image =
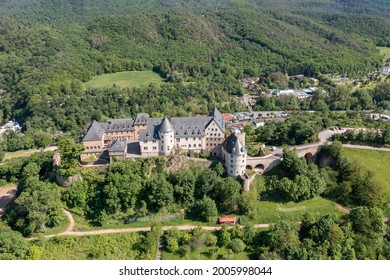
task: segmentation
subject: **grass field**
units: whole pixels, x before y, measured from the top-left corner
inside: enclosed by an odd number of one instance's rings
[[[390,48],[388,47],[376,47],[379,49],[380,55],[384,57],[383,62],[384,62],[388,59],[390,59]]]
[[[319,197],[317,197],[312,199],[305,201],[297,203],[292,202],[286,203],[277,203],[273,202],[263,201],[258,202],[257,208],[256,219],[255,223],[263,224],[266,223],[275,223],[282,220],[285,221],[301,221],[304,213],[307,212],[311,213],[315,217],[319,217],[323,216],[327,214],[342,214],[341,210],[336,209],[336,204],[329,200]]]
[[[21,157],[25,157],[29,156],[34,153],[39,152],[39,150],[35,149],[32,149],[28,150],[22,150],[14,152],[6,152],[5,154],[4,161],[8,159]]]
[[[90,81],[86,83],[86,87],[103,88],[111,87],[115,85],[116,86],[122,88],[128,87],[132,88],[133,87],[137,87],[152,84],[150,83],[160,84],[165,83],[164,79],[160,77],[157,73],[150,71],[128,71],[124,72],[120,72],[111,74],[106,74],[100,75],[93,77]]]
[[[45,242],[42,258],[44,260],[134,260],[138,258],[138,254],[136,247],[137,242],[140,241],[141,234],[137,233],[121,233],[119,234],[110,234],[93,236],[73,237],[66,236],[49,239]]]
[[[390,152],[370,150],[358,149],[349,149],[345,148],[344,151],[347,157],[355,161],[365,170],[371,170],[374,174],[374,180],[384,187],[385,192],[390,195],[390,177],[389,173],[390,169]]]

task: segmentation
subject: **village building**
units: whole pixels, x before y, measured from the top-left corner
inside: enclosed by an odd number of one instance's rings
[[[236,217],[228,216],[221,216],[223,217],[219,217],[217,222],[218,224],[222,224],[231,226],[236,224],[237,223],[237,219]]]
[[[380,73],[383,74],[387,75],[390,74],[390,66],[384,66],[386,67],[382,67]]]

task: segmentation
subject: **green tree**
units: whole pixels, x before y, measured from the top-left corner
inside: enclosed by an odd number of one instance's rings
[[[0,146],[0,162],[2,162],[5,156],[5,153],[1,145]]]
[[[192,208],[191,213],[192,216],[196,219],[206,222],[210,222],[212,217],[214,217],[218,215],[217,207],[214,201],[210,198],[206,196],[204,196],[202,200],[197,200]]]
[[[150,178],[146,184],[145,192],[147,192],[148,207],[152,212],[157,212],[163,207],[170,206],[174,203],[173,190],[173,185],[167,181],[166,176],[160,173],[155,175]]]
[[[240,239],[236,239],[238,238],[231,240],[230,246],[233,252],[237,253],[242,252],[245,250],[246,246],[244,242]]]
[[[9,214],[7,214],[8,220],[18,228],[27,234],[45,231],[47,227],[53,227],[59,225],[63,220],[61,200],[61,196],[59,188],[51,183],[37,182],[37,183],[26,188],[15,201],[14,205],[11,209]]]
[[[81,144],[76,144],[74,140],[71,138],[67,136],[62,136],[57,139],[57,141],[58,149],[61,155],[61,168],[65,169],[70,174],[74,172],[74,167],[78,164],[80,156],[85,147]]]
[[[13,231],[7,226],[0,222],[0,260],[17,260],[17,259],[21,260],[25,259],[28,248],[28,243],[19,232]]]

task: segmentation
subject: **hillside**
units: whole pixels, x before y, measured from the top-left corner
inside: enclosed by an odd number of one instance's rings
[[[7,119],[15,118],[24,125],[49,131],[62,130],[79,134],[93,118],[99,120],[109,117],[123,117],[142,111],[176,115],[180,112],[205,113],[214,105],[222,107],[222,111],[242,110],[237,103],[230,101],[229,95],[242,95],[242,89],[237,79],[257,75],[268,75],[273,72],[282,71],[290,75],[301,74],[316,76],[322,73],[338,73],[345,75],[359,77],[381,66],[381,58],[375,46],[390,46],[389,2],[385,1],[293,0],[264,1],[244,0],[184,1],[172,0],[126,1],[114,0],[82,1],[36,0],[26,1],[5,0],[0,3],[0,87],[3,91],[0,101],[0,117]],[[172,83],[154,88],[94,90],[85,93],[83,85],[97,75],[123,71],[154,71],[164,78],[177,76],[179,81],[191,82],[191,86],[183,88],[180,84]]]

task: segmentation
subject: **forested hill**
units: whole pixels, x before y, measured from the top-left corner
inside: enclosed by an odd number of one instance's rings
[[[381,58],[375,46],[390,46],[389,1],[343,0],[262,0],[204,0],[198,1],[158,0],[67,0],[0,0],[0,119],[16,118],[24,127],[81,132],[92,119],[100,120],[107,117],[126,117],[139,111],[164,113],[171,116],[180,112],[207,113],[207,106],[226,106],[224,110],[234,110],[235,105],[229,102],[229,95],[241,93],[240,78],[256,75],[268,75],[279,70],[289,74],[303,74],[314,77],[322,73],[335,73],[358,77],[381,66]],[[174,76],[188,82],[187,86],[171,83],[161,87],[122,91],[118,89],[86,91],[82,84],[98,74],[134,70],[153,70],[165,78]]]
[[[109,14],[121,14],[147,12],[174,12],[178,13],[187,12],[201,12],[213,10],[222,10],[242,8],[258,9],[267,8],[274,8],[296,12],[305,13],[339,12],[378,15],[389,17],[390,11],[390,2],[386,0],[188,0],[184,1],[180,0],[70,0],[66,1],[60,0],[0,0],[0,7],[3,13],[16,15],[22,18],[27,17],[41,22],[78,21],[84,21]]]

